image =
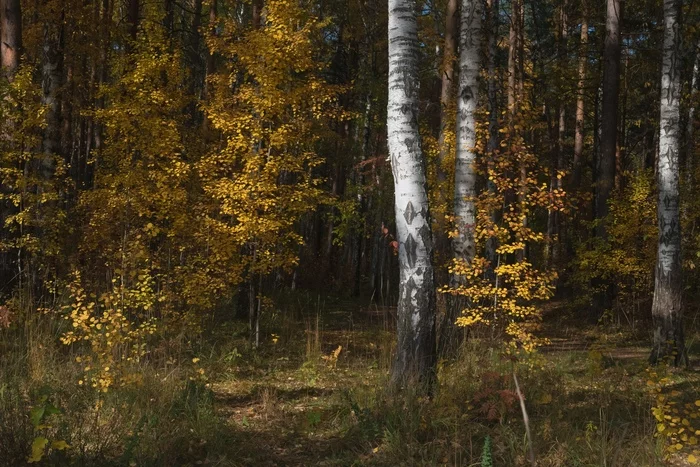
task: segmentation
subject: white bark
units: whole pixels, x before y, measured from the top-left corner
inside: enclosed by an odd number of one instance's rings
[[[659,150],[658,169],[658,205],[657,209],[659,232],[654,296],[652,308],[652,315],[654,319],[654,348],[650,359],[655,362],[660,358],[675,353],[675,363],[679,363],[684,357],[683,343],[681,296],[681,245],[679,203],[679,160],[680,138],[680,98],[681,92],[679,74],[679,5],[677,0],[664,0],[664,32],[661,85]]]
[[[454,210],[458,234],[453,240],[453,251],[455,259],[469,262],[473,259],[475,252],[474,234],[475,216],[474,200],[476,185],[476,174],[473,166],[475,161],[476,129],[475,113],[478,99],[478,81],[480,69],[481,29],[482,0],[462,0],[461,13],[458,102],[457,106],[456,153]],[[453,283],[459,278],[453,277]]]
[[[388,146],[394,179],[396,226],[396,237],[399,243],[399,262],[400,276],[398,314],[398,342],[396,358],[392,372],[392,379],[396,385],[412,381],[429,381],[434,377],[435,355],[435,295],[432,263],[431,265],[433,245],[427,194],[427,182],[417,119],[419,94],[418,64],[419,56],[419,46],[415,11],[416,3],[410,0],[389,0],[389,69],[387,122],[388,130]]]

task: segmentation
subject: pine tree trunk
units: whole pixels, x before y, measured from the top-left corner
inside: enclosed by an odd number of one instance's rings
[[[463,0],[461,7],[459,77],[457,108],[455,184],[453,204],[457,233],[452,242],[454,261],[471,263],[475,253],[474,227],[476,222],[474,198],[476,194],[476,173],[474,167],[476,156],[475,150],[476,142],[476,122],[475,115],[478,99],[478,81],[480,70],[482,0]],[[467,303],[461,297],[455,296],[450,300],[440,339],[440,354],[453,351],[457,345],[459,333],[455,321]],[[451,287],[456,287],[463,281],[460,276],[452,275],[450,281]]]
[[[574,150],[573,173],[573,178],[572,183],[574,190],[580,187],[583,162],[584,136],[585,100],[585,88],[586,72],[588,56],[588,13],[586,4],[584,0],[582,7],[582,17],[578,71],[576,114]]]
[[[602,101],[602,128],[600,142],[600,161],[597,187],[596,214],[597,219],[604,219],[608,213],[608,201],[614,185],[616,160],[617,138],[618,108],[620,73],[620,59],[621,55],[620,42],[621,38],[620,31],[621,5],[620,0],[607,0],[606,32],[604,54],[603,92]],[[607,239],[605,221],[599,223],[596,229],[596,236]]]
[[[208,48],[207,49],[205,68],[205,74],[201,100],[204,101],[208,100],[211,96],[211,87],[209,83],[209,77],[215,72],[215,61],[214,52]],[[217,13],[218,4],[217,0],[211,0],[209,7],[209,14],[208,33],[210,37],[216,36],[216,26],[218,19],[218,11]],[[209,121],[206,112],[202,119],[202,133],[205,139],[208,137],[209,131]]]
[[[45,180],[49,180],[53,176],[55,162],[54,158],[60,149],[60,143],[61,129],[60,125],[61,119],[59,92],[62,77],[60,43],[61,28],[64,21],[60,21],[60,24],[52,24],[47,22],[44,27],[42,66],[42,103],[47,109],[42,148],[44,156],[41,161],[39,170],[41,177]]]
[[[454,153],[454,146],[448,143],[447,133],[451,123],[450,110],[454,102],[455,92],[455,67],[458,27],[458,0],[448,0],[446,12],[445,37],[443,51],[442,62],[440,108],[440,130],[438,142],[439,154],[436,170],[438,182],[436,188],[435,198],[440,206],[436,221],[436,228],[434,232],[435,242],[436,280],[439,287],[448,283],[447,263],[451,257],[450,242],[447,233],[448,228],[444,218],[441,214],[450,214],[449,201],[450,186],[445,168],[447,158]],[[438,308],[442,313],[444,301],[443,297],[438,296]],[[444,314],[440,324],[440,329],[445,324]]]
[[[682,285],[679,198],[680,104],[681,92],[679,70],[679,0],[664,0],[664,31],[661,88],[658,176],[658,213],[659,236],[652,314],[654,325],[654,339],[650,362],[655,363],[666,357],[671,358],[676,366],[686,360],[683,331],[681,297]]]
[[[700,80],[700,42],[695,46],[693,69],[690,85],[690,94],[689,99],[690,105],[688,109],[688,120],[686,125],[685,152],[686,179],[689,191],[693,187],[694,178],[693,173],[694,169],[693,158],[695,146],[694,135],[696,120],[695,114],[698,91],[698,84]]]
[[[454,65],[456,58],[456,52],[457,48],[456,44],[458,28],[457,26],[458,16],[458,0],[448,0],[446,14],[445,37],[442,61],[441,88],[441,97],[440,130],[438,146],[439,146],[439,161],[437,173],[440,182],[446,181],[446,174],[443,168],[444,161],[453,149],[446,144],[446,132],[449,124],[448,111],[454,97],[455,82],[454,78]]]
[[[499,128],[499,108],[497,92],[499,79],[497,71],[498,40],[499,26],[499,0],[487,0],[488,42],[488,62],[487,66],[488,74],[488,98],[489,126],[488,131],[489,135],[486,148],[489,168],[493,166],[493,159],[500,145]],[[496,242],[495,238],[490,238],[486,240],[485,249],[485,256],[491,264],[496,264]],[[486,183],[489,191],[495,191],[495,184],[488,179]],[[490,214],[491,219],[495,222],[496,218],[496,214],[493,210]],[[487,274],[492,275],[492,268]]]
[[[21,3],[20,0],[0,0],[0,59],[4,76],[11,82],[18,67],[22,45]]]
[[[128,24],[129,35],[132,41],[135,41],[137,37],[139,22],[140,0],[128,0],[127,20]]]
[[[408,0],[389,0],[389,23],[388,27],[389,69],[387,124],[388,128],[388,146],[394,180],[395,197],[396,235],[399,245],[398,259],[400,272],[397,333],[397,349],[391,376],[393,387],[398,388],[408,385],[422,384],[429,389],[435,378],[436,353],[435,348],[435,294],[432,263],[433,243],[427,193],[427,182],[418,126],[419,81],[418,76],[419,48],[415,7],[415,2]]]

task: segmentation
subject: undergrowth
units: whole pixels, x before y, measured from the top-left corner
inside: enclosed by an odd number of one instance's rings
[[[263,324],[262,347],[254,349],[246,339],[245,324],[232,321],[213,321],[198,340],[163,343],[130,369],[141,374],[138,383],[100,391],[79,382],[85,375],[71,348],[59,343],[58,323],[45,322],[30,331],[14,328],[0,331],[0,464],[14,467],[35,459],[37,465],[161,466],[182,465],[363,465],[386,466],[405,465],[530,466],[528,441],[512,374],[517,374],[529,417],[533,449],[537,466],[654,466],[688,459],[695,447],[691,435],[683,439],[684,416],[694,425],[694,402],[699,382],[696,373],[681,370],[653,379],[647,370],[645,349],[606,335],[597,327],[577,331],[598,336],[584,348],[546,348],[529,356],[516,356],[484,337],[469,339],[456,360],[440,364],[438,386],[431,398],[408,392],[398,394],[385,391],[394,340],[393,330],[385,328],[386,316],[357,308],[355,303],[331,302],[285,316],[282,310]],[[663,405],[677,400],[688,413],[674,422],[673,405]],[[658,429],[666,410],[673,418],[662,431]],[[674,450],[682,451],[683,457],[674,456]]]

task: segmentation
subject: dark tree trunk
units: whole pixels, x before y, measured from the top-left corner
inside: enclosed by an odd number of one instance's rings
[[[616,162],[619,89],[620,78],[621,38],[620,32],[621,12],[621,0],[607,0],[606,35],[605,39],[604,58],[602,109],[602,127],[600,143],[600,159],[597,183],[596,210],[596,217],[601,220],[596,229],[596,235],[601,238],[607,239],[605,219],[609,212],[608,203],[614,186]]]
[[[582,4],[582,17],[578,71],[575,135],[572,185],[575,191],[580,188],[583,164],[585,108],[585,94],[586,72],[588,57],[588,14],[585,0]]]
[[[5,78],[11,82],[19,65],[22,43],[22,37],[21,4],[20,0],[0,0],[0,54],[2,67]]]

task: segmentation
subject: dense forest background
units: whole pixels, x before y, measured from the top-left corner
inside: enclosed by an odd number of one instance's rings
[[[366,0],[0,0],[0,465],[101,465],[694,465],[700,462],[700,378],[697,367],[700,266],[700,118],[700,5],[693,1],[659,0],[392,0],[385,2]]]

